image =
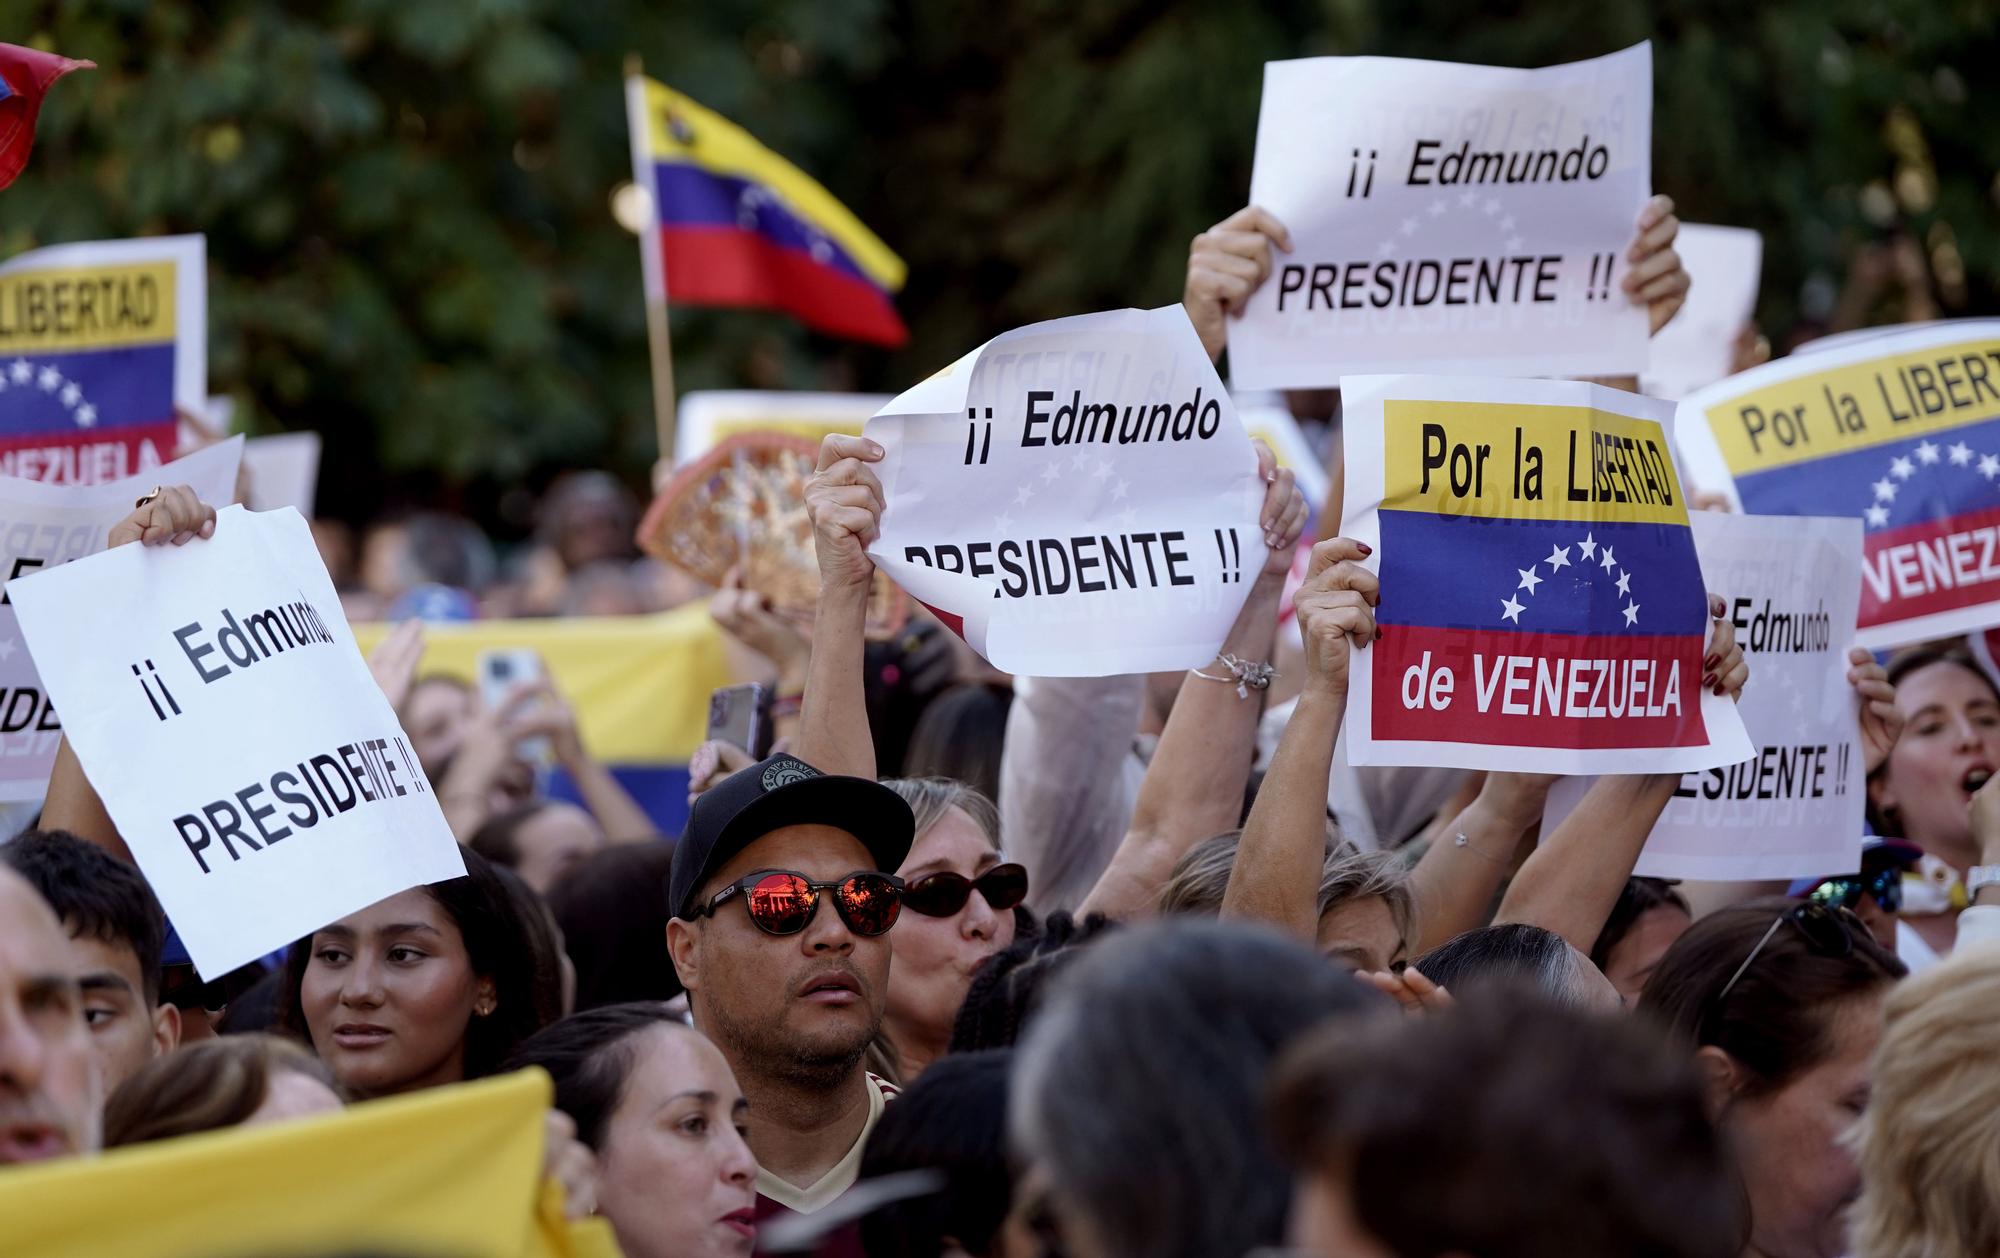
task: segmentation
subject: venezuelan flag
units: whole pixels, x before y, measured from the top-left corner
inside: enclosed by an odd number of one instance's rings
[[[1701,703],[1707,603],[1684,501],[1661,424],[1589,408],[1389,399],[1384,404],[1385,491],[1379,516],[1382,597],[1370,709],[1374,740],[1586,749],[1701,747],[1709,742]],[[1438,696],[1430,679],[1450,671],[1455,692]],[[1532,494],[1520,483],[1525,469],[1536,469]]]
[[[655,615],[618,617],[481,621],[428,625],[419,677],[443,673],[475,685],[479,654],[490,650],[531,648],[539,654],[556,688],[572,705],[585,749],[612,772],[665,836],[679,836],[687,821],[687,761],[704,738],[711,691],[733,681],[723,642],[703,603]],[[362,651],[370,651],[387,631],[386,625],[355,625],[354,634]],[[577,801],[575,791],[559,773],[550,784],[551,795]]]
[[[904,284],[905,264],[821,185],[728,120],[652,79],[634,76],[626,83],[636,182],[651,192],[656,218],[642,245],[648,296],[692,304],[768,308],[787,311],[821,333],[890,346],[901,346],[909,336],[889,297]]]

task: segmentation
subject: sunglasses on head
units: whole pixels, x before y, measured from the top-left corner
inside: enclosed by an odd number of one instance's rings
[[[1857,908],[1864,894],[1871,896],[1884,911],[1893,914],[1899,912],[1902,904],[1903,874],[1901,868],[1887,868],[1865,877],[1857,875],[1825,879],[1808,894],[1807,899],[1827,907],[1851,910]]]
[[[1845,958],[1853,953],[1855,933],[1867,934],[1865,925],[1849,909],[1829,906],[1807,899],[1779,915],[1714,999],[1712,1007],[1720,1007],[1736,984],[1748,970],[1780,928],[1788,923],[1798,930],[1812,950],[1819,955],[1835,959]]]
[[[1028,886],[1027,872],[1023,866],[1009,863],[996,865],[971,880],[951,870],[930,874],[909,883],[904,891],[903,902],[912,911],[931,917],[947,917],[959,913],[975,888],[994,911],[1010,910],[1024,901]]]
[[[764,870],[751,873],[725,887],[689,914],[694,919],[714,914],[730,898],[742,897],[752,923],[769,935],[787,936],[799,933],[815,918],[822,892],[832,891],[836,910],[843,923],[857,936],[880,936],[896,923],[906,890],[900,878],[874,871],[859,871],[833,882],[815,881],[796,871]]]

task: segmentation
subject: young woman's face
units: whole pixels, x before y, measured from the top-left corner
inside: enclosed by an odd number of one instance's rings
[[[597,1152],[599,1168],[598,1209],[612,1224],[627,1258],[735,1258],[752,1253],[756,1163],[744,1139],[745,1100],[724,1057],[705,1037],[689,1029],[662,1025],[637,1033],[630,1045],[634,1060]]]
[[[1885,775],[1871,790],[1877,806],[1895,810],[1903,836],[1929,850],[1962,848],[1971,843],[1969,808],[1972,792],[2000,766],[2000,702],[1985,679],[1959,663],[1945,661],[1924,666],[1904,676],[1897,685],[1897,704],[1906,719],[1905,730],[1890,754]]]
[[[1883,991],[1848,1000],[1830,1014],[1831,1055],[1775,1093],[1730,1105],[1722,1122],[1733,1143],[1750,1200],[1753,1250],[1770,1258],[1838,1258],[1847,1252],[1846,1213],[1860,1189],[1859,1173],[1841,1138],[1866,1109],[1872,1076],[1870,1063],[1880,1035]]]
[[[357,1096],[378,1096],[462,1080],[464,1071],[464,1039],[477,1009],[493,1012],[495,996],[492,980],[475,975],[459,928],[425,888],[412,888],[315,932],[299,998],[315,1049],[342,1086]]]
[[[557,802],[541,809],[519,827],[515,835],[519,856],[514,870],[528,886],[539,894],[545,894],[576,864],[605,845],[607,839],[602,829],[588,812],[572,804]]]
[[[958,913],[948,917],[929,917],[905,909],[889,933],[893,954],[885,1022],[893,1041],[900,1026],[905,1036],[921,1042],[947,1038],[975,971],[982,961],[1014,941],[1013,910],[994,910],[975,887]],[[951,871],[972,880],[1001,862],[1001,856],[989,844],[983,830],[964,812],[953,808],[916,840],[898,875],[911,885],[928,875]]]

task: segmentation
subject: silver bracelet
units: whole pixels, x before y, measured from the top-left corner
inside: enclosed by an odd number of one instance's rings
[[[1245,661],[1231,654],[1223,653],[1217,659],[1229,672],[1229,676],[1216,676],[1198,669],[1191,672],[1193,676],[1210,681],[1235,685],[1239,699],[1247,699],[1251,690],[1265,691],[1279,674],[1269,663]]]

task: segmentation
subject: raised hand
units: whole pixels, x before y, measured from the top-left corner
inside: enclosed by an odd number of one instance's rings
[[[1372,552],[1365,544],[1346,538],[1334,538],[1314,546],[1305,583],[1294,598],[1294,607],[1305,644],[1308,669],[1307,687],[1345,694],[1348,682],[1351,650],[1375,641],[1377,630],[1373,609],[1379,602],[1379,580],[1359,562]]]
[[[1637,224],[1637,235],[1628,250],[1629,269],[1621,282],[1622,289],[1633,301],[1647,304],[1651,334],[1656,334],[1675,316],[1685,302],[1691,281],[1672,245],[1678,233],[1679,224],[1671,197],[1656,194],[1643,205]]]
[[[1292,245],[1287,229],[1265,210],[1249,205],[1194,238],[1191,244],[1182,303],[1212,361],[1219,357],[1227,342],[1226,318],[1241,313],[1253,293],[1269,275],[1272,264],[1271,246],[1290,252]]]
[[[108,536],[107,549],[134,542],[150,545],[170,544],[181,545],[198,537],[205,539],[213,535],[217,517],[215,509],[199,501],[191,487],[180,485],[159,488],[138,501],[131,513],[112,528]]]
[[[883,459],[883,447],[865,438],[831,434],[823,440],[816,470],[806,489],[806,506],[813,526],[823,592],[847,587],[865,594],[875,567],[864,551],[879,535],[879,523],[885,504],[882,487],[870,465]]]

